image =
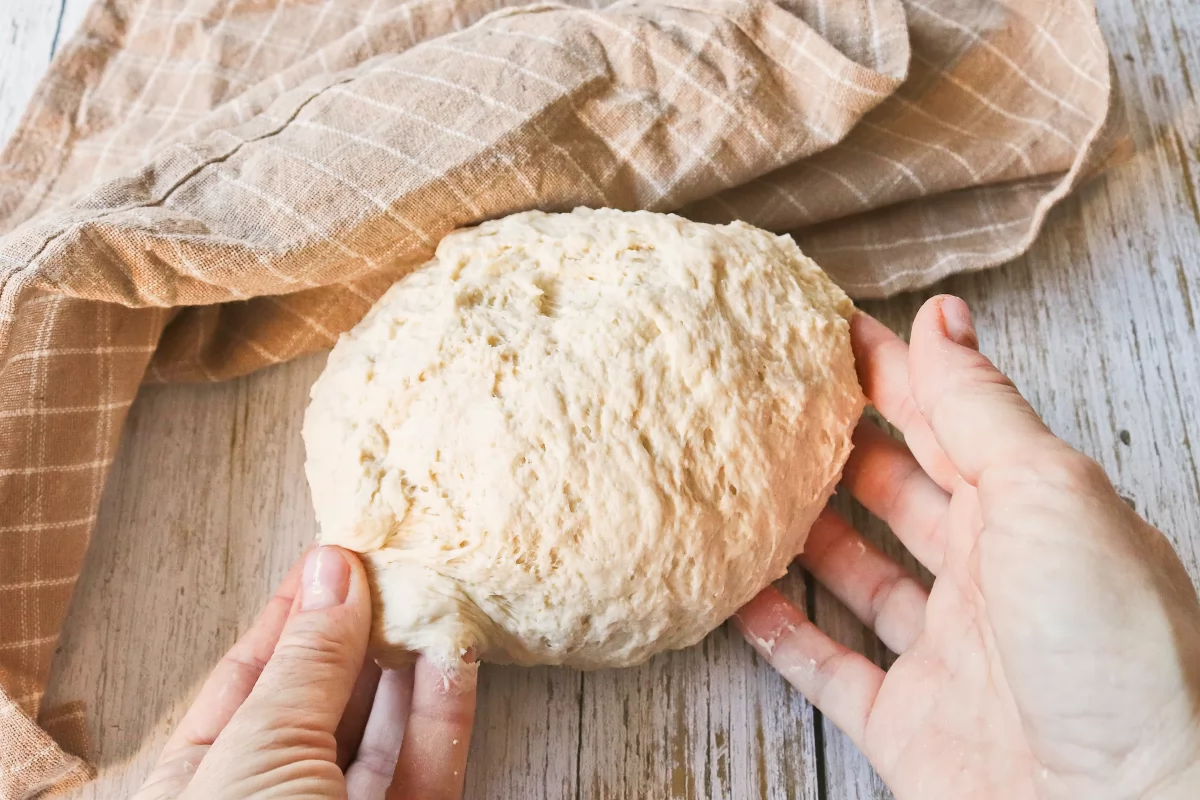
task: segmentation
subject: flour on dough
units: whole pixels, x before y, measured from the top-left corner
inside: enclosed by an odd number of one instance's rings
[[[362,553],[376,594],[374,648],[382,663],[403,663],[419,651],[450,667],[471,647],[483,661],[599,668],[637,664],[656,652],[693,645],[788,568],[838,479],[864,402],[855,374],[849,336],[850,301],[792,241],[741,223],[715,227],[655,213],[581,209],[569,214],[522,213],[453,233],[440,242],[435,258],[391,287],[356,328],[341,337],[313,388],[304,426],[308,473],[322,541]]]

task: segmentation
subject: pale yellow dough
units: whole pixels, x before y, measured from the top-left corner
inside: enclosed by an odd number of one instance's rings
[[[363,553],[376,595],[374,648],[383,663],[402,663],[420,651],[449,668],[471,647],[483,661],[599,668],[633,665],[660,651],[693,645],[788,568],[839,477],[864,400],[856,379],[849,337],[850,301],[791,240],[739,223],[713,227],[658,213],[582,209],[568,214],[524,213],[451,234],[442,241],[433,260],[392,287],[356,328],[340,338],[312,392],[304,426],[306,468],[323,542]]]

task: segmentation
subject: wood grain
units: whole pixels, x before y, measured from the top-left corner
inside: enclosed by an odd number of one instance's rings
[[[923,298],[942,290],[962,295],[975,311],[984,349],[1007,371],[1060,435],[1101,461],[1132,505],[1171,536],[1194,580],[1200,578],[1200,227],[1200,69],[1200,6],[1189,0],[1101,0],[1099,8],[1132,122],[1138,157],[1058,208],[1030,254],[998,270],[953,279],[929,291],[866,306],[895,330],[905,331]],[[145,390],[133,408],[84,572],[71,604],[47,703],[86,698],[102,777],[76,797],[125,798],[135,789],[199,682],[256,611],[315,530],[303,473],[299,424],[309,385],[324,361],[318,356],[218,386]],[[722,627],[697,648],[663,656],[636,670],[585,674],[555,669],[485,668],[466,791],[469,798],[884,798],[890,795],[857,750],[753,654],[737,635]],[[0,138],[10,132],[53,51],[81,19],[87,0],[11,0],[0,5]],[[810,588],[810,612],[833,636],[887,664],[887,650],[822,589]],[[854,521],[889,551],[903,558],[893,537],[859,510],[846,506]],[[794,573],[783,584],[797,602],[805,599],[804,577]]]
[[[738,634],[725,625],[694,648],[660,655],[641,667],[581,675],[583,687],[579,797],[600,800],[638,800],[645,797],[698,798],[805,798],[818,798],[817,759],[812,707],[761,661]],[[804,607],[805,582],[800,574],[791,574],[780,583],[791,599]]]
[[[19,120],[52,56],[63,14],[63,5],[58,0],[33,2],[15,1],[0,6],[0,141],[6,141]]]

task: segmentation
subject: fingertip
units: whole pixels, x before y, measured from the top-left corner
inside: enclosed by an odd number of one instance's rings
[[[970,315],[965,303],[958,298],[943,294],[931,297],[922,304],[913,321],[910,344],[914,348],[941,343],[956,343],[947,324],[945,307],[948,302],[950,315],[955,318],[954,324],[961,324],[960,314],[966,314],[968,321]],[[914,350],[912,354],[915,358],[917,354]]]
[[[940,295],[935,298],[940,313],[942,334],[951,341],[961,346],[974,350],[978,350],[978,339],[971,313],[965,301],[955,295]]]
[[[349,593],[352,572],[350,562],[337,547],[318,547],[310,552],[305,558],[301,588],[300,612],[317,611],[340,605],[346,601]]]
[[[801,610],[794,605],[773,585],[769,585],[734,614],[733,620],[735,624],[752,646],[765,657],[770,658],[779,639],[795,630],[808,619]]]
[[[355,551],[346,548],[339,545],[323,545],[318,543],[311,548],[308,552],[320,551],[333,551],[339,553],[342,557],[350,566],[351,570],[360,573],[365,577],[365,569],[362,562],[361,555]]]
[[[856,743],[862,745],[866,720],[883,679],[882,670],[859,654],[836,642],[811,623],[803,612],[792,604],[773,586],[763,590],[735,615],[735,620],[752,647],[786,680],[803,694]]]
[[[928,300],[919,311],[913,325],[909,358],[909,369],[912,397],[941,448],[962,478],[974,485],[984,469],[1015,458],[1026,457],[1048,441],[1052,434],[1010,380],[985,356],[978,351],[975,330],[965,303],[961,299],[948,295],[939,295]]]
[[[479,665],[474,648],[469,648],[458,661],[447,664],[435,661],[424,655],[419,656],[414,667],[417,678],[417,684],[425,688],[435,695],[452,698],[473,694],[477,689]]]
[[[852,350],[856,360],[859,364],[871,361],[871,354],[875,352],[881,344],[889,343],[893,339],[899,339],[893,331],[870,315],[863,311],[857,309],[850,321],[850,338]]]
[[[773,608],[779,604],[787,602],[785,596],[772,584],[763,589],[735,613],[734,620],[742,628],[754,621],[765,612]]]
[[[351,577],[350,595],[356,603],[365,602],[370,609],[370,589],[366,568],[359,553],[336,545],[325,545],[321,549],[337,550],[349,566]]]
[[[965,369],[986,366],[994,370],[990,362],[978,352],[975,328],[968,308],[961,299],[951,295],[936,295],[922,305],[913,321],[908,361],[912,396],[922,414],[931,425],[930,408],[940,397],[941,392],[933,390],[946,383],[952,375],[960,373]]]
[[[850,324],[852,335],[858,336],[869,335],[880,329],[885,331],[889,329],[867,312],[856,308],[850,319]]]
[[[908,359],[908,345],[892,330],[864,312],[859,311],[852,317],[850,335],[855,371],[860,385],[869,402],[886,417],[893,418],[909,392]]]
[[[343,605],[370,612],[370,588],[366,570],[358,553],[336,545],[322,545],[318,544],[305,553],[300,581],[300,611],[318,610]]]

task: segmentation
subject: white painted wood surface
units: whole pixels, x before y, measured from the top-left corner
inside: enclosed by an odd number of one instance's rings
[[[867,309],[898,330],[906,328],[924,296],[948,290],[966,298],[976,313],[984,348],[1015,380],[1058,433],[1102,462],[1135,508],[1170,535],[1194,579],[1200,579],[1200,248],[1200,96],[1200,5],[1190,0],[1100,0],[1100,11],[1133,124],[1138,157],[1060,207],[1030,254],[998,270],[955,278],[923,294],[867,304]],[[211,665],[248,622],[315,530],[302,468],[299,426],[308,387],[322,366],[318,356],[218,386],[162,388],[144,391],[133,408],[82,578],[73,600],[46,703],[86,698],[101,778],[76,794],[82,798],[122,798],[130,795]],[[890,796],[854,748],[754,656],[735,634],[722,627],[697,648],[656,659],[640,669],[601,673],[485,667],[467,791],[470,798],[881,798]],[[52,48],[78,25],[87,0],[0,0],[0,139],[6,138],[51,56]],[[816,620],[843,641],[886,661],[884,648],[821,589],[811,591]],[[894,539],[856,512],[867,532],[895,553]],[[784,586],[798,601],[806,599],[803,576],[791,575]]]

